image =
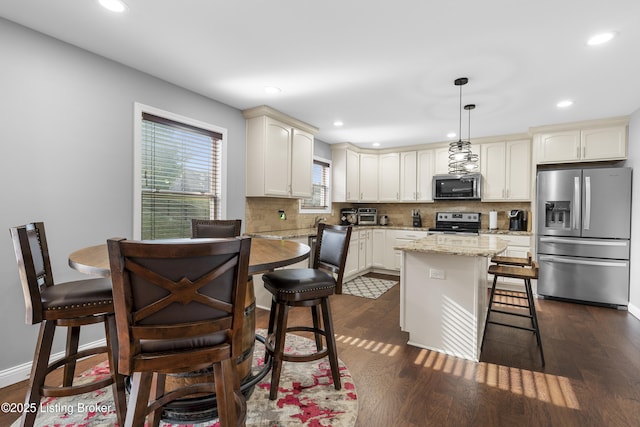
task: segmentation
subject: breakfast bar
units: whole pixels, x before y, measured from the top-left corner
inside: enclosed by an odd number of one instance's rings
[[[409,333],[408,344],[479,362],[480,350],[488,301],[487,290],[488,286],[487,269],[490,258],[506,250],[508,242],[493,235],[475,235],[437,234],[396,247],[402,253],[401,270],[400,325],[402,330]]]

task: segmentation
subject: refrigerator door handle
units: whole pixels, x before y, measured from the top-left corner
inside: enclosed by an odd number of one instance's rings
[[[581,240],[571,239],[552,237],[540,237],[538,241],[545,243],[561,243],[577,245],[596,246],[608,246],[625,247],[628,245],[628,241],[601,241]]]
[[[590,177],[586,175],[585,180],[585,215],[583,223],[583,229],[588,231],[590,227],[591,205],[591,184]]]
[[[579,214],[581,208],[580,193],[580,177],[574,177],[574,194],[573,215],[573,220],[572,229],[577,230],[579,226],[580,217]]]
[[[587,265],[592,266],[615,267],[627,267],[627,263],[623,262],[601,261],[590,261],[584,260],[568,259],[553,257],[540,256],[539,258],[540,262],[562,263],[567,264]]]

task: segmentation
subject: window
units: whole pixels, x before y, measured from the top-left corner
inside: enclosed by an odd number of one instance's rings
[[[330,177],[331,173],[330,168],[330,161],[322,159],[314,159],[313,166],[312,181],[313,179],[312,198],[300,200],[300,213],[330,213],[331,209],[331,201],[330,196],[331,192],[330,181],[331,183]]]
[[[139,144],[136,144],[137,185],[136,196],[136,223],[139,227],[134,230],[135,237],[147,240],[190,237],[191,218],[210,219],[218,219],[222,217],[221,212],[222,183],[221,168],[222,150],[224,135],[213,126],[178,117],[169,113],[147,112],[148,108],[140,108],[138,117],[139,123]]]

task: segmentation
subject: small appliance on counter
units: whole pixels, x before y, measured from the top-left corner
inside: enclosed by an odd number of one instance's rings
[[[378,225],[377,212],[377,208],[357,208],[357,221],[358,225]]]
[[[508,212],[509,222],[509,231],[527,231],[527,225],[528,219],[527,211],[521,210],[512,210]]]
[[[342,208],[340,212],[340,224],[343,225],[356,225],[357,223],[357,210],[354,208]]]
[[[387,215],[381,215],[379,218],[379,225],[384,226],[389,225],[389,219]]]
[[[422,223],[421,219],[420,212],[419,210],[412,210],[412,223],[413,227],[422,227]]]

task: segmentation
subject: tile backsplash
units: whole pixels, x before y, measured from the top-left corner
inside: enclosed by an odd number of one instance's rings
[[[419,209],[421,214],[423,227],[433,227],[435,223],[435,213],[443,211],[456,211],[477,212],[481,213],[482,228],[489,228],[489,212],[495,210],[498,214],[498,228],[507,230],[509,225],[508,212],[513,209],[519,209],[528,211],[529,215],[528,227],[531,231],[531,202],[494,202],[454,201],[427,203],[333,203],[331,214],[299,214],[299,200],[291,199],[260,197],[247,197],[246,202],[246,219],[245,232],[252,232],[286,230],[313,227],[316,217],[326,218],[326,223],[335,224],[340,223],[340,209],[346,207],[377,207],[378,216],[385,215],[389,216],[389,225],[398,226],[412,226],[411,210]],[[279,210],[285,213],[286,219],[280,219]]]

